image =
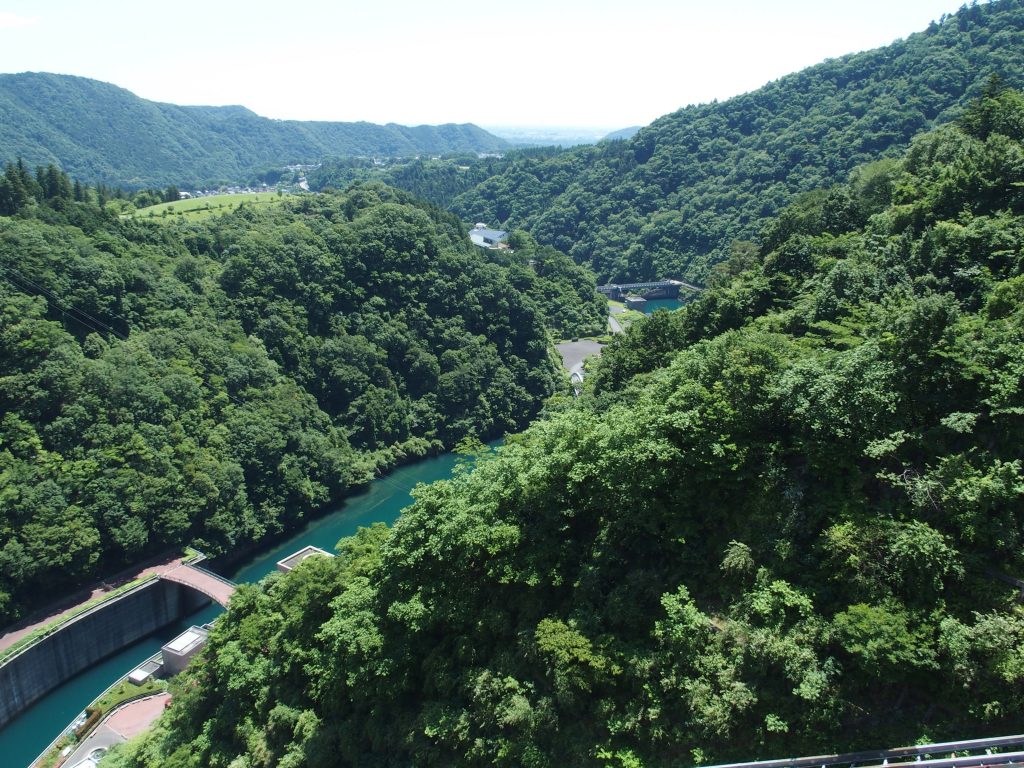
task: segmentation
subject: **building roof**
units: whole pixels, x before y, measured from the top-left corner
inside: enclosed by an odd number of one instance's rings
[[[130,681],[137,684],[145,682],[148,678],[161,670],[162,665],[154,660],[148,660],[143,664],[134,669],[128,676]]]
[[[486,240],[497,242],[505,238],[508,234],[506,231],[496,230],[478,226],[470,231],[470,236],[474,235]]]
[[[332,554],[316,546],[309,545],[305,547],[277,562],[277,568],[281,571],[286,572],[291,570],[301,562],[311,556],[320,556],[335,557]]]
[[[192,627],[163,646],[162,650],[171,652],[178,655],[182,655],[192,650],[195,646],[204,642],[207,636],[207,632],[197,627]]]

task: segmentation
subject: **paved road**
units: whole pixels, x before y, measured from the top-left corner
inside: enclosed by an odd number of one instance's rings
[[[613,316],[609,315],[608,320],[611,331],[615,334],[623,334],[624,330],[620,324]]]
[[[106,750],[115,745],[124,743],[126,739],[105,725],[100,725],[86,738],[76,750],[71,753],[63,765],[75,768],[94,750],[101,748]]]
[[[562,358],[563,366],[570,374],[580,371],[585,360],[590,357],[601,354],[604,345],[598,342],[589,340],[582,340],[573,342],[565,342],[555,346]]]
[[[133,701],[119,707],[106,717],[66,760],[64,764],[72,768],[82,761],[94,750],[98,748],[108,749],[114,745],[122,743],[148,729],[164,710],[167,702],[171,697],[166,693],[161,693]]]

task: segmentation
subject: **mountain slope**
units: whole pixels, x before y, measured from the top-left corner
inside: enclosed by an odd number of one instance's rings
[[[187,185],[216,180],[239,180],[258,169],[292,163],[313,163],[328,155],[376,155],[397,156],[458,151],[490,151],[507,147],[504,141],[471,124],[409,127],[392,124],[280,121],[263,118],[243,107],[187,107],[146,101],[117,86],[84,78],[43,73],[0,75],[0,158],[22,158],[31,166],[53,163],[82,181],[131,186],[174,184]]]
[[[342,542],[337,559],[320,558],[238,592],[200,657],[174,684],[175,701],[152,732],[103,764],[121,768],[405,766],[488,766],[661,768],[1013,733],[1024,714],[1024,617],[1016,592],[997,576],[1024,576],[1024,383],[1024,97],[1009,90],[970,108],[962,122],[916,138],[904,158],[864,168],[853,183],[800,202],[771,223],[763,253],[749,255],[750,267],[677,313],[658,313],[609,345],[598,368],[626,366],[630,353],[658,357],[644,372],[570,403],[549,402],[549,415],[469,472],[422,489],[390,533],[381,525]]]
[[[732,238],[754,239],[762,223],[782,209],[798,193],[841,182],[854,167],[869,160],[898,154],[915,134],[956,117],[966,100],[978,95],[993,72],[1014,86],[1024,86],[1024,4],[1019,0],[971,6],[920,33],[886,47],[825,62],[724,102],[688,107],[661,118],[627,141],[575,149],[549,159],[526,156],[510,158],[503,171],[456,198],[449,208],[465,220],[528,228],[539,242],[552,246],[591,266],[600,278],[704,277],[710,265],[724,257]]]
[[[65,191],[0,220],[0,625],[38,607],[40,600],[189,541],[214,554],[280,532],[395,462],[453,446],[466,435],[491,437],[522,426],[560,379],[550,358],[541,302],[554,291],[567,313],[574,298],[583,317],[593,302],[582,283],[593,278],[538,251],[538,260],[553,264],[551,278],[472,246],[456,218],[379,184],[352,188],[344,195],[308,196],[259,209],[242,205],[230,213],[196,222],[125,220],[91,202],[74,201],[66,179]],[[18,171],[8,169],[0,179],[0,191]]]

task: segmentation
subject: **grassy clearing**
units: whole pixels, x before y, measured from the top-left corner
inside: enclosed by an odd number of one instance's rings
[[[646,317],[645,313],[633,310],[625,310],[621,313],[615,314],[613,316],[619,323],[624,331],[626,331],[632,323],[637,321]]]
[[[624,302],[608,299],[608,306],[609,315],[615,319],[621,326],[625,332],[631,323],[645,316],[642,312],[626,309]]]
[[[136,219],[164,221],[197,220],[229,212],[243,206],[261,207],[280,204],[286,197],[275,192],[266,192],[253,194],[227,194],[181,200],[151,206],[137,210],[131,217]]]
[[[127,680],[123,680],[105,693],[93,703],[92,707],[97,708],[105,714],[122,704],[133,699],[165,691],[168,687],[168,681],[150,678],[142,685],[137,685]]]

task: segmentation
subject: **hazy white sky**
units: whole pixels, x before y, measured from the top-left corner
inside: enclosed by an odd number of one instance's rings
[[[955,11],[962,0],[701,0],[506,0],[362,0],[213,0],[203,3],[161,3],[145,0],[0,0],[0,72],[43,71],[80,75],[115,83],[145,98],[180,104],[242,104],[266,117],[406,123],[474,122],[483,125],[549,125],[619,127],[645,123],[682,106],[730,97],[824,59],[883,45],[926,27],[931,20]]]

